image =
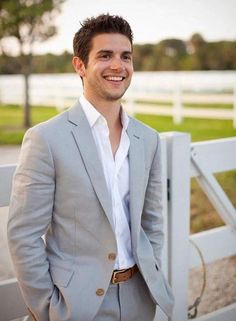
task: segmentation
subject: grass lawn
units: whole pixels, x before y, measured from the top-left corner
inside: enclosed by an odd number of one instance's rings
[[[173,131],[179,131],[191,133],[192,141],[199,141],[213,139],[236,136],[236,129],[233,130],[232,121],[228,120],[219,120],[195,119],[185,118],[182,124],[178,125],[173,124],[171,117],[162,117],[155,115],[145,115],[137,114],[136,117],[137,118],[160,132]],[[12,105],[0,105],[0,144],[20,144],[22,140],[25,131],[22,127],[23,117],[22,109],[18,106]],[[58,113],[57,108],[47,107],[36,107],[32,107],[32,121],[33,125],[46,120],[52,117]]]
[[[178,125],[174,125],[171,117],[162,117],[155,115],[151,115],[137,114],[136,117],[138,119],[159,131],[159,132],[176,131],[186,132],[191,134],[192,140],[193,142],[200,141],[228,137],[232,137],[236,136],[236,129],[233,128],[233,122],[230,120],[223,120],[201,119],[197,119],[185,118],[182,123],[183,124]]]
[[[190,228],[192,233],[198,232],[220,226],[224,224],[223,222],[206,196],[197,183],[196,179],[192,179],[191,184],[191,215]],[[236,197],[235,193],[236,183],[236,170],[232,171],[226,172],[216,174],[215,176],[234,206],[236,208]]]
[[[23,115],[22,110],[19,106],[13,105],[0,105],[0,145],[19,144],[21,144],[25,130],[22,126],[23,120]],[[37,107],[32,107],[32,123],[33,125],[46,120],[58,114],[57,108],[47,107],[39,107],[35,106]]]
[[[224,120],[217,120],[195,119],[186,118],[181,125],[177,125],[173,124],[171,117],[162,117],[154,115],[149,115],[137,114],[136,118],[154,128],[160,132],[173,131],[178,131],[191,133],[192,141],[200,141],[228,137],[232,137],[236,136],[236,129],[233,129],[232,121]],[[219,226],[223,224],[220,218],[194,179],[192,179],[191,188],[191,232],[196,232]],[[22,127],[23,118],[22,115],[22,109],[18,106],[10,105],[6,106],[0,105],[0,144],[20,144],[22,140],[25,131]],[[221,173],[216,176],[218,180],[232,201],[235,207],[236,205],[236,196],[235,192],[236,184],[236,171],[230,171],[232,172]],[[35,124],[50,118],[59,113],[56,109],[51,107],[32,107],[32,123]]]

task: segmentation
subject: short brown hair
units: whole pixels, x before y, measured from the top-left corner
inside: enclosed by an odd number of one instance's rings
[[[88,62],[89,53],[91,49],[92,41],[93,37],[99,34],[106,33],[119,33],[127,37],[132,45],[133,41],[133,34],[131,28],[129,24],[126,20],[119,16],[107,14],[103,14],[95,17],[88,18],[81,23],[81,28],[76,33],[74,37],[73,42],[74,55],[80,58],[86,66]]]

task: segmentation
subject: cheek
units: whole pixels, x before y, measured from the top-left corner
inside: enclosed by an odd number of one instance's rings
[[[129,65],[127,68],[127,69],[129,72],[129,73],[131,77],[134,71],[133,65]]]
[[[103,70],[103,69],[99,64],[95,64],[91,67],[90,67],[89,71],[89,75],[92,77],[95,77],[93,76],[97,77],[101,75]]]

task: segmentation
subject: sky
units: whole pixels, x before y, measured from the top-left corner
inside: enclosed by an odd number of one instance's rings
[[[58,28],[58,35],[46,42],[34,46],[34,52],[38,54],[43,54],[49,52],[60,54],[65,50],[72,51],[72,41],[74,33],[79,29],[81,21],[90,16],[95,16],[101,13],[117,14],[123,16],[129,22],[134,33],[134,43],[156,43],[163,39],[172,38],[176,38],[184,40],[188,40],[192,34],[198,32],[208,41],[227,40],[236,40],[236,0],[82,0],[66,0],[62,7],[62,12],[57,18],[55,22]]]

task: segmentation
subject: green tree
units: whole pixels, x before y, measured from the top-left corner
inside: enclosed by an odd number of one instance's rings
[[[4,40],[11,37],[16,39],[19,47],[21,72],[24,76],[25,82],[24,120],[24,127],[30,127],[31,123],[30,116],[29,87],[29,77],[31,73],[33,52],[32,48],[34,43],[44,41],[56,34],[56,28],[53,21],[56,16],[60,11],[60,7],[64,0],[20,0],[16,1],[12,0],[0,0],[0,41],[2,54],[6,54],[7,49],[4,45]]]
[[[186,45],[184,41],[177,39],[165,39],[167,40],[163,40],[156,45],[154,54],[156,58],[156,63],[155,70],[178,70],[179,68],[180,61],[187,55]]]
[[[199,33],[194,33],[190,39],[189,44],[189,45],[192,51],[192,60],[193,64],[192,65],[194,70],[207,70],[209,69],[207,63],[207,43],[204,39]]]
[[[154,45],[152,44],[144,44],[142,45],[134,45],[134,49],[133,53],[134,57],[134,68],[136,71],[145,70],[150,70],[152,69],[146,68],[146,63],[151,58],[153,53],[153,49]]]

